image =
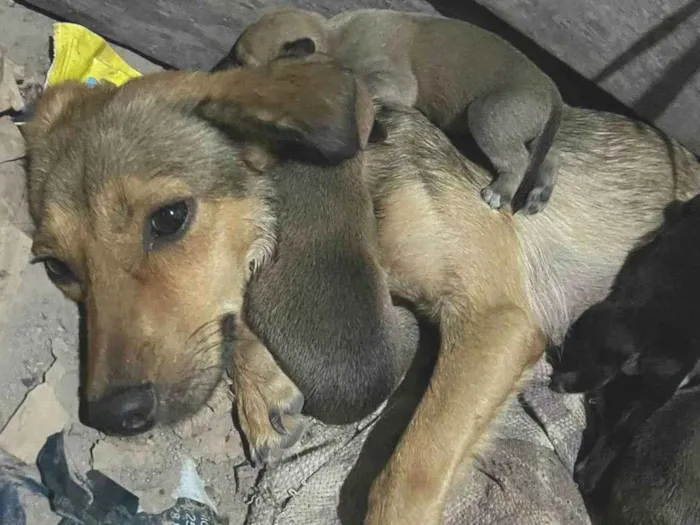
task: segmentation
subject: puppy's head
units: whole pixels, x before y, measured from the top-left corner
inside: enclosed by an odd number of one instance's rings
[[[87,343],[82,391],[88,424],[108,433],[125,435],[143,432],[156,423],[175,421],[201,408],[221,376],[227,345],[235,340],[234,323],[241,310],[244,289],[251,270],[260,267],[274,248],[274,223],[267,202],[271,189],[263,174],[283,155],[314,152],[326,163],[351,157],[368,137],[371,126],[371,102],[352,76],[326,61],[289,61],[264,67],[213,74],[170,72],[143,77],[116,88],[66,84],[48,89],[37,106],[34,118],[26,127],[30,165],[29,177],[30,209],[37,228],[32,249],[37,261],[45,265],[48,276],[67,296],[85,307]]]
[[[214,71],[223,70],[238,66],[255,66],[265,64],[273,60],[284,57],[293,57],[302,58],[318,53],[324,54],[329,52],[329,44],[327,36],[326,24],[327,20],[321,15],[315,12],[286,7],[273,10],[264,15],[257,21],[246,28],[236,42],[229,54],[215,66]]]
[[[550,386],[554,391],[574,393],[588,392],[605,384],[618,373],[633,373],[639,353],[639,348],[634,336],[624,321],[624,317],[614,304],[604,301],[593,306],[584,312],[571,327],[559,352],[551,357],[553,369]]]
[[[696,321],[697,315],[697,299],[700,288],[698,273],[700,257],[700,195],[686,202],[674,201],[665,208],[665,219],[662,225],[644,236],[638,246],[631,250],[616,277],[609,296],[586,311],[571,327],[559,355],[552,356],[554,371],[551,383],[552,389],[569,392],[584,392],[602,386],[619,373],[629,375],[645,374],[665,378],[672,378],[684,371],[687,353],[685,349],[695,347],[699,338]]]

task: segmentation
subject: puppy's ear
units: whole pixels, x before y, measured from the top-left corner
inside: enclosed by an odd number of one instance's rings
[[[312,55],[316,52],[316,45],[312,38],[306,37],[293,41],[284,43],[282,47],[281,54],[282,57],[294,57],[303,58]]]
[[[212,74],[172,72],[157,73],[131,82],[135,89],[147,89],[152,96],[155,89],[159,98],[192,105],[191,109],[203,118],[224,130],[238,140],[264,141],[283,154],[295,157],[308,156],[311,160],[335,164],[353,156],[367,143],[374,119],[374,108],[367,90],[350,71],[344,69],[328,58],[315,55],[307,59],[289,59],[274,61],[261,67],[246,67]]]

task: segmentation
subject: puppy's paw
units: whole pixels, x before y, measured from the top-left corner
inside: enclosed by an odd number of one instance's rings
[[[482,199],[493,209],[497,210],[504,209],[510,209],[512,198],[512,193],[506,191],[498,185],[498,179],[488,186],[482,189],[481,194]]]
[[[580,491],[584,495],[592,494],[614,458],[614,452],[606,447],[596,446],[589,455],[576,465],[574,472],[574,479]]]
[[[545,208],[551,197],[553,190],[553,186],[539,186],[534,188],[529,192],[524,205],[521,210],[523,214],[532,215],[539,213]]]
[[[236,393],[236,406],[240,427],[246,438],[250,460],[256,465],[271,463],[278,458],[282,451],[296,443],[302,433],[304,419],[301,413],[304,403],[304,397],[294,384],[284,376],[279,376],[266,385],[250,385],[245,389]]]
[[[549,389],[558,393],[580,393],[585,392],[585,388],[582,389],[578,384],[579,378],[579,374],[576,372],[555,372],[550,375],[549,382]]]

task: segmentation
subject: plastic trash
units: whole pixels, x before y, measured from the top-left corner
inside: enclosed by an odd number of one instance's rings
[[[0,525],[45,525],[49,523],[44,516],[40,522],[30,517],[36,513],[35,508],[48,512],[47,501],[50,505],[51,515],[59,518],[58,525],[228,525],[228,519],[217,515],[214,509],[205,502],[197,501],[193,498],[209,500],[201,495],[198,487],[201,483],[193,466],[184,465],[181,485],[184,489],[179,492],[174,506],[157,515],[139,512],[139,499],[132,493],[97,470],[91,470],[82,475],[76,472],[66,454],[63,432],[50,435],[37,458],[38,475],[35,467],[23,464],[11,456],[0,454]]]
[[[46,86],[52,86],[70,80],[82,82],[92,86],[103,81],[119,86],[131,79],[138,77],[142,74],[130,66],[111,48],[103,38],[80,25],[68,23],[55,23],[54,27],[53,42],[53,61],[48,72],[46,80]]]

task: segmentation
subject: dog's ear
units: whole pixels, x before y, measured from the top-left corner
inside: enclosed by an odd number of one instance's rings
[[[303,58],[312,55],[316,52],[316,45],[312,38],[305,37],[293,41],[287,42],[283,44],[280,56],[287,57],[294,57]]]
[[[337,163],[353,156],[367,144],[374,119],[374,107],[366,87],[350,72],[326,57],[314,56],[304,59],[291,58],[272,62],[264,66],[239,68],[215,73],[168,71],[150,74],[130,81],[121,87],[101,86],[90,87],[76,83],[66,83],[46,90],[37,105],[32,121],[26,125],[28,141],[41,136],[49,131],[61,118],[85,101],[98,105],[118,93],[135,97],[149,97],[194,113],[239,139],[253,143],[263,142],[290,156],[306,156],[325,163]]]
[[[29,145],[40,138],[53,128],[63,115],[70,112],[80,101],[89,94],[93,94],[97,91],[111,90],[112,86],[98,86],[93,88],[75,81],[68,81],[57,85],[46,88],[43,92],[33,103],[29,111],[33,116],[22,128],[22,132]]]
[[[237,139],[264,140],[281,152],[295,157],[310,156],[322,162],[337,163],[353,156],[368,143],[374,120],[374,107],[367,89],[350,71],[342,68],[328,57],[314,56],[307,59],[292,58],[274,61],[264,66],[240,68],[211,74],[169,72],[152,75],[141,84],[148,82],[158,87],[164,97],[194,101],[193,111],[203,118],[231,134]]]

